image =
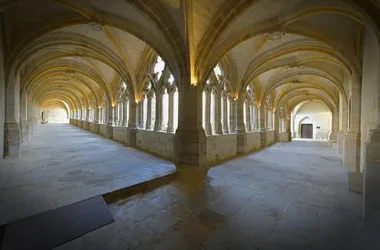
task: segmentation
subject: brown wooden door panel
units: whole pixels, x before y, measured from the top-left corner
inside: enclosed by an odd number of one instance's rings
[[[301,127],[301,137],[304,138],[313,139],[313,125],[311,124],[302,124]]]

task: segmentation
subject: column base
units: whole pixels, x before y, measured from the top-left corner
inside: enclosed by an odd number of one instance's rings
[[[360,172],[360,133],[354,132],[347,132],[347,133],[344,139],[343,148],[343,163],[346,168],[348,172]]]
[[[174,138],[174,161],[178,168],[197,167],[204,167],[206,164],[206,153],[207,141],[206,137],[205,132],[202,128],[198,129],[189,129],[177,128]]]
[[[365,163],[366,161],[364,175],[365,173],[364,199],[364,215],[366,219],[373,221],[380,224],[380,195],[379,197],[380,189],[380,156],[379,152],[380,144],[380,126],[374,130],[370,130],[369,142],[366,146]]]
[[[4,148],[4,152],[5,156],[15,157],[19,157],[21,154],[21,131],[19,127],[19,123],[15,122],[16,123],[5,123],[4,129],[5,135],[4,133],[5,138],[4,139],[5,143]]]

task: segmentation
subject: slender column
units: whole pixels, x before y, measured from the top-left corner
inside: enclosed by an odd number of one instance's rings
[[[249,103],[245,103],[246,109],[246,130],[248,131],[252,131],[251,122],[251,109]]]
[[[99,122],[99,110],[101,110],[97,107],[92,108],[94,109],[93,113],[94,111],[94,123],[98,124]]]
[[[90,120],[90,113],[91,111],[88,107],[86,111],[86,117],[85,119],[88,123]]]
[[[246,125],[244,119],[244,105],[246,105],[243,98],[239,98],[238,100],[237,98],[237,126],[236,130],[237,134],[237,150],[238,154],[243,154],[249,151],[247,147],[247,134]]]
[[[158,93],[156,93],[156,117],[154,127],[154,131],[158,131],[162,130],[162,95],[161,95]]]
[[[334,110],[333,114],[332,112],[332,117],[331,130],[329,138],[331,143],[337,143],[337,136],[339,128],[339,112],[338,110]]]
[[[131,98],[128,103],[129,105],[129,116],[127,132],[127,142],[126,140],[127,145],[132,146],[136,146],[137,144],[137,105],[134,99],[132,98]]]
[[[235,133],[236,127],[236,119],[237,121],[236,116],[237,112],[236,111],[236,102],[235,100],[231,100],[230,103],[230,133]]]
[[[144,102],[143,100],[139,103],[138,104],[138,127],[142,129],[144,128]]]
[[[171,133],[174,132],[174,93],[173,91],[169,93],[169,114],[168,125],[167,132]]]
[[[109,103],[107,105],[107,119],[106,124],[110,126],[113,126],[114,124],[113,120],[114,118],[115,109],[112,106],[109,100]]]
[[[261,146],[262,148],[266,146],[267,144],[266,124],[267,122],[266,115],[267,111],[265,107],[264,106],[260,106],[259,111],[259,124],[260,136]]]
[[[152,95],[148,95],[147,98],[147,115],[146,128],[147,130],[151,130],[152,128]]]
[[[274,141],[277,142],[279,141],[279,135],[281,131],[282,133],[280,126],[280,118],[278,112],[276,112],[278,111],[274,112],[274,118],[273,122],[274,132]]]
[[[205,115],[205,127],[206,125],[205,131],[206,135],[212,135],[212,127],[210,118],[211,116],[211,93],[207,91],[206,92],[206,100],[205,104],[206,108]]]
[[[126,127],[127,125],[128,127],[128,102],[126,99],[123,103],[123,119],[122,126]]]
[[[215,102],[216,103],[215,120],[214,122],[215,126],[215,130],[216,134],[223,134],[222,127],[222,123],[221,119],[222,109],[221,97],[221,93],[218,93],[213,97],[217,99]]]
[[[228,114],[227,110],[228,108],[228,101],[227,103],[228,97],[226,96],[224,96],[223,103],[223,132],[224,134],[228,134],[229,132],[228,117],[227,118]]]

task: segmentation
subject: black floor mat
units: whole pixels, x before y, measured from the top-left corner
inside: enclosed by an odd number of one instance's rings
[[[26,218],[21,220],[6,224],[4,227],[4,235],[1,250],[48,250],[72,240],[101,227],[113,222],[114,220],[106,204],[101,196],[100,196],[63,207]],[[0,244],[1,242],[1,234],[0,236]]]

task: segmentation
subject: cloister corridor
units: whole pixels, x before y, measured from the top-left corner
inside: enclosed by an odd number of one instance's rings
[[[380,249],[379,229],[362,219],[362,196],[348,191],[346,173],[339,155],[325,142],[297,141],[286,143],[280,143],[211,168],[207,172],[197,171],[183,175],[178,174],[160,185],[127,197],[116,197],[104,195],[115,222],[58,247],[54,250],[115,249],[240,249],[255,250],[290,249],[294,250],[327,249]],[[21,159],[6,158],[0,166],[2,202],[1,213],[1,222],[15,220],[97,195],[106,193],[146,180],[173,173],[176,169],[171,163],[68,124],[45,124],[40,126],[29,143],[24,144]]]

